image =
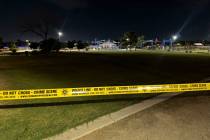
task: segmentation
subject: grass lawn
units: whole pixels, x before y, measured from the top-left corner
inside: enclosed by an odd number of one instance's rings
[[[147,52],[129,53],[110,53],[73,53],[68,55],[56,56],[40,56],[22,57],[20,56],[0,57],[0,89],[19,89],[42,88],[54,88],[98,86],[125,85],[133,85],[169,83],[181,83],[196,82],[207,77],[210,77],[210,55],[203,55],[168,53],[151,53]],[[0,140],[13,140],[26,139],[35,140],[45,138],[62,132],[68,129],[76,126],[82,123],[90,121],[100,116],[120,109],[140,101],[148,97],[144,95],[127,95],[129,96],[94,97],[49,99],[17,101],[0,101]]]

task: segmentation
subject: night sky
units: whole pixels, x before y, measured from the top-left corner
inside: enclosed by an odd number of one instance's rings
[[[153,39],[157,38],[162,39],[168,39],[172,34],[179,33],[181,35],[180,39],[183,40],[203,40],[205,39],[210,40],[210,0],[130,0],[122,1],[124,0],[0,0],[0,15],[1,19],[0,26],[0,34],[5,40],[28,39],[35,41],[40,40],[39,37],[29,34],[22,34],[20,29],[21,25],[38,18],[43,15],[48,15],[57,19],[59,24],[51,33],[51,37],[56,37],[56,32],[61,29],[65,35],[62,39],[63,41],[70,40],[85,40],[104,39],[118,39],[125,31],[134,31],[141,35],[145,35],[146,39]]]

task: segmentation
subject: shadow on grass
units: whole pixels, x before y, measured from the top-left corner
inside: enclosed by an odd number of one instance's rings
[[[128,101],[133,101],[133,105],[135,103],[137,103],[143,100],[152,98],[157,96],[157,99],[160,98],[168,98],[168,96],[158,96],[159,94],[150,94],[150,96],[146,95],[141,97],[130,97],[124,98],[106,99],[95,99],[91,100],[91,99],[79,101],[66,101],[60,102],[42,103],[35,103],[29,104],[31,103],[25,104],[20,104],[4,105],[0,105],[0,109],[10,109],[23,108],[27,108],[44,107],[60,106],[71,105],[86,104],[103,103],[115,102]],[[200,96],[209,96],[210,98],[210,92],[208,91],[204,91],[206,92],[187,92],[177,96],[173,97],[173,98],[177,97],[180,98],[184,98]]]
[[[125,97],[120,98],[108,99],[109,98],[105,99],[90,99],[79,101],[67,101],[59,102],[43,103],[37,103],[15,104],[4,105],[0,105],[0,109],[11,109],[22,108],[26,108],[43,107],[60,106],[71,105],[86,104],[103,103],[115,102],[128,101],[133,101],[133,103],[136,103],[146,99],[152,98],[153,97],[158,95],[156,94],[152,95],[148,96],[148,95],[144,97],[129,97],[125,98]]]

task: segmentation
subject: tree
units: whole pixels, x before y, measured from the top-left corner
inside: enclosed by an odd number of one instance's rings
[[[45,40],[41,42],[40,47],[40,48],[42,52],[47,54],[53,51],[53,50],[57,52],[61,49],[62,45],[57,39],[51,38],[46,40]]]
[[[83,43],[82,41],[78,41],[77,44],[77,49],[81,50],[79,49],[86,49],[84,48],[88,47],[89,44],[87,43]]]
[[[63,19],[63,17],[55,11],[49,11],[45,8],[46,9],[40,9],[40,11],[35,13],[32,13],[34,14],[28,17],[25,17],[24,23],[20,26],[21,30],[19,30],[23,33],[31,33],[39,37],[43,40],[47,40],[48,39],[51,34],[52,36],[53,31],[60,28],[62,28],[58,26],[62,25]]]
[[[17,46],[21,46],[25,43],[19,39],[17,41],[16,39],[15,45]]]
[[[38,49],[38,48],[40,44],[36,42],[32,42],[29,47],[32,49]]]
[[[44,40],[47,40],[49,35],[49,30],[50,32],[51,25],[48,21],[44,20],[42,20],[39,22],[30,24],[28,23],[22,26],[22,32],[24,33],[28,33],[26,32],[31,33],[32,33],[40,37]]]
[[[143,46],[144,40],[144,36],[142,36],[144,35],[140,36],[137,38],[137,42],[136,46],[141,48]]]
[[[73,49],[75,46],[76,41],[75,40],[73,41],[68,41],[67,46],[69,49]]]
[[[0,37],[0,48],[3,48],[3,39],[4,38]]]
[[[10,42],[9,45],[10,52],[11,51],[14,53],[16,53],[17,49],[15,42]]]
[[[137,36],[135,32],[128,32],[124,33],[123,37],[121,39],[121,45],[122,47],[127,49],[132,48],[136,48],[137,38]]]

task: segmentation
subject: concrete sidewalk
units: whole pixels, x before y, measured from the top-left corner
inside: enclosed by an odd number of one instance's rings
[[[169,94],[163,94],[147,100],[145,100],[139,103],[129,106],[118,111],[104,116],[100,117],[95,120],[88,123],[86,123],[66,131],[62,133],[46,139],[47,140],[76,140],[91,133],[100,129],[107,126],[117,122],[134,114],[149,108],[155,105],[165,101],[171,98],[180,94],[182,93],[171,93]]]
[[[201,92],[199,93],[186,93],[182,95],[173,98],[165,102],[163,102],[143,111],[136,113],[136,114],[124,119],[109,126],[105,127],[86,136],[85,136],[79,140],[170,140],[210,140],[210,92]]]

